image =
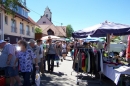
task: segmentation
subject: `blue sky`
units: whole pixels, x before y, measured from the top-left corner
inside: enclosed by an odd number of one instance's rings
[[[130,0],[26,0],[27,2],[27,6],[30,10],[29,16],[35,21],[38,21],[41,15],[42,16],[44,13],[44,11],[47,6],[51,9],[52,13],[52,22],[56,25],[62,25],[59,23],[63,23],[64,26],[70,24],[71,24],[73,28],[75,31],[78,30],[83,29],[90,26],[100,23],[104,22],[106,20],[113,22],[125,24],[130,24],[130,5]],[[34,11],[36,12],[33,12]]]

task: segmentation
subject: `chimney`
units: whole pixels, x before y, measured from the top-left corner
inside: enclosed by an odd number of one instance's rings
[[[41,17],[42,19],[42,16]]]

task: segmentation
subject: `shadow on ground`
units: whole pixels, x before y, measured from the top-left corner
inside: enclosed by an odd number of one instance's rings
[[[60,72],[55,72],[51,74],[48,73],[44,74],[41,78],[41,85],[39,86],[75,86],[74,83],[75,83],[74,80],[72,80],[65,75],[64,73]]]

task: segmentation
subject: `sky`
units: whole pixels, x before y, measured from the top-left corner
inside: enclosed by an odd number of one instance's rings
[[[112,22],[120,23],[125,24],[130,24],[130,0],[26,0],[27,8],[31,10],[30,11],[29,15],[33,20],[37,22],[44,13],[45,8],[48,6],[50,9],[52,13],[52,21],[55,25],[60,26],[61,24],[62,23],[64,27],[65,26],[69,24],[71,24],[74,30],[75,31],[83,29],[94,25],[97,24],[101,23],[107,20],[107,21]]]

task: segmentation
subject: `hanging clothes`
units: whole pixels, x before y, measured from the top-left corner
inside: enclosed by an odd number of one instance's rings
[[[90,55],[88,51],[86,51],[86,57],[87,57],[85,61],[86,68],[86,72],[90,72]]]
[[[76,71],[80,72],[84,72],[96,74],[96,73],[101,71],[102,73],[103,71],[103,65],[102,54],[101,50],[98,50],[96,54],[96,56],[94,53],[92,49],[84,49],[80,48],[82,49],[78,48],[80,49],[75,49],[74,52],[75,53],[73,63],[73,69]]]
[[[103,61],[102,54],[101,50],[99,50],[100,54],[100,63],[101,71],[99,71],[103,73]]]
[[[82,69],[85,73],[86,71],[85,62],[86,58],[85,53],[82,53]]]
[[[96,61],[95,59],[96,67],[97,72],[103,72],[103,62],[101,50],[98,50],[96,56]]]

